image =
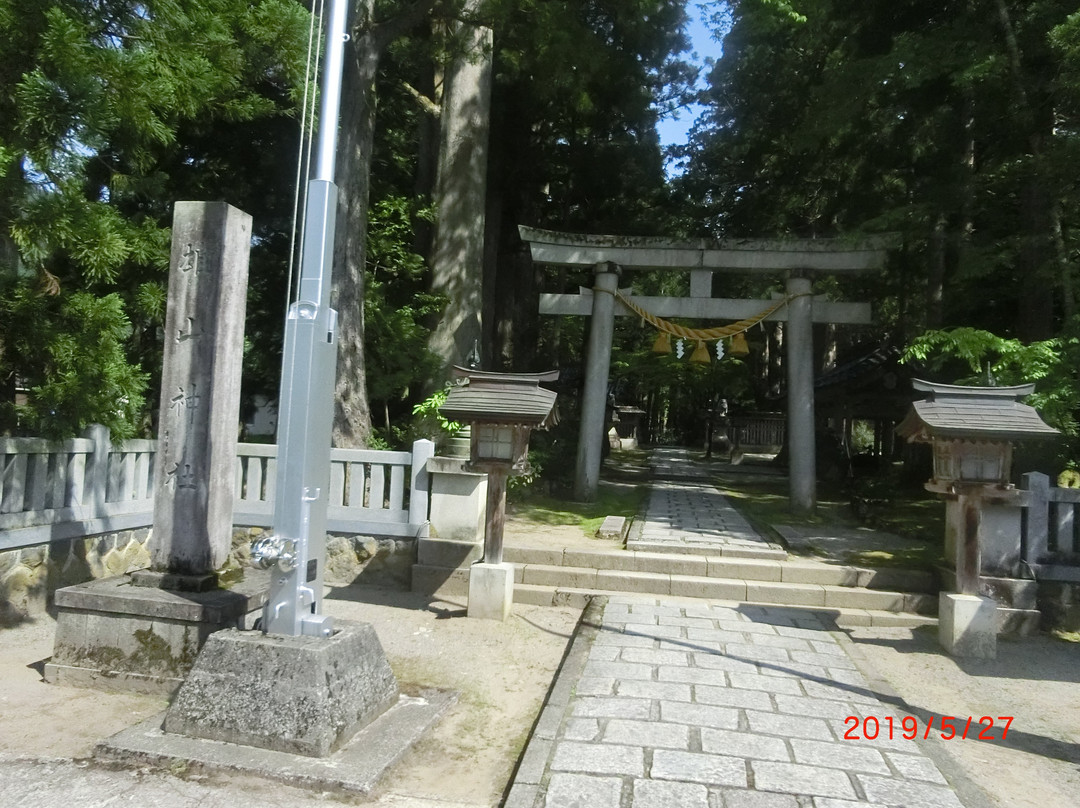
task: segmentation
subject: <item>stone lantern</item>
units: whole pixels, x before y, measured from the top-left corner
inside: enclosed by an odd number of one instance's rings
[[[1034,409],[1019,400],[1034,392],[1034,384],[1006,387],[973,387],[931,383],[915,379],[913,389],[928,394],[926,400],[916,401],[896,431],[910,442],[931,443],[933,451],[933,477],[925,488],[943,496],[946,502],[945,556],[955,569],[954,592],[942,592],[939,607],[939,634],[942,644],[954,655],[993,657],[996,652],[997,617],[995,600],[982,596],[981,576],[985,554],[991,562],[992,573],[1011,575],[1009,559],[1020,556],[1019,506],[1022,494],[1010,483],[1013,444],[1019,440],[1054,436],[1059,432],[1045,423]]]
[[[614,440],[612,444],[614,448],[633,450],[638,448],[640,422],[645,413],[643,409],[633,406],[621,405],[614,408],[613,422],[618,442],[616,447]]]
[[[507,481],[510,476],[527,474],[531,471],[527,457],[530,433],[535,428],[545,428],[555,423],[554,406],[557,393],[539,386],[540,382],[550,382],[558,379],[558,371],[543,373],[497,373],[454,367],[453,376],[460,381],[450,391],[440,411],[444,417],[471,425],[471,438],[469,470],[488,474],[487,517],[485,527],[484,558],[470,568],[468,610],[470,616],[505,620],[509,613],[513,594],[513,566],[503,562],[503,536]]]

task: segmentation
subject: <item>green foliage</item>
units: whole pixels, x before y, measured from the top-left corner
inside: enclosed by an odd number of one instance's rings
[[[406,444],[413,433],[433,437],[446,424],[433,419],[437,405],[431,397],[413,407],[412,414],[421,416],[412,429],[401,426],[407,419],[409,408],[440,366],[440,360],[428,350],[429,323],[443,308],[443,298],[427,291],[424,259],[413,250],[413,221],[430,221],[431,211],[402,196],[388,194],[369,207],[369,224],[367,234],[367,266],[365,277],[364,321],[367,393],[373,407],[380,407],[383,415],[382,438],[392,444]]]
[[[610,515],[623,516],[629,518],[636,516],[643,510],[648,496],[648,485],[612,485],[601,482],[596,500],[589,502],[576,502],[563,498],[555,498],[541,493],[535,488],[517,491],[507,506],[515,520],[538,526],[551,525],[579,525],[586,536],[593,538],[605,518]]]
[[[1074,3],[1056,0],[991,4],[919,1],[900,5],[879,0],[748,0],[732,5],[732,23],[702,99],[708,110],[696,125],[688,151],[689,169],[676,188],[688,202],[684,227],[692,234],[734,236],[832,236],[846,233],[892,231],[901,234],[904,247],[893,254],[886,277],[866,284],[885,326],[902,340],[928,326],[965,325],[1031,342],[1053,337],[1073,311],[1080,185],[1074,179],[1080,153],[1080,27]]]
[[[511,475],[507,481],[507,488],[508,494],[518,494],[535,488],[544,475],[544,463],[540,460],[541,454],[531,449],[528,453],[528,473]]]
[[[411,249],[413,218],[430,218],[430,210],[418,210],[404,197],[388,196],[375,202],[369,211],[365,300],[365,333],[368,395],[372,401],[385,403],[406,399],[412,390],[420,390],[439,365],[439,360],[427,350],[428,331],[425,320],[438,314],[442,307],[442,298],[423,291],[424,259]]]
[[[957,382],[963,384],[977,383],[982,373],[990,373],[991,379],[982,376],[983,381],[997,380],[1007,384],[1015,383],[1004,379],[1026,378],[1027,382],[1045,378],[1060,361],[1060,343],[1057,339],[1024,345],[1020,340],[1001,338],[989,332],[967,327],[957,327],[952,329],[928,331],[914,340],[906,349],[903,357],[904,361],[916,360],[929,363],[932,369],[940,371],[949,359],[958,359],[965,362],[973,375]]]
[[[463,428],[462,424],[445,418],[440,411],[440,407],[444,404],[451,386],[449,384],[444,388],[435,392],[413,407],[412,412],[414,417],[413,428],[418,433],[438,442],[454,437]]]
[[[1027,344],[968,327],[930,331],[912,341],[904,352],[903,361],[922,363],[937,376],[945,375],[958,384],[987,384],[1014,385],[1034,382],[1037,390],[1026,401],[1040,411],[1046,421],[1072,438],[1080,435],[1077,417],[1080,412],[1080,379],[1077,369],[1080,358],[1080,323],[1074,318],[1062,335],[1054,339]]]
[[[224,199],[252,214],[256,224],[249,334],[260,347],[281,341],[261,338],[266,330],[278,335],[283,292],[276,291],[283,255],[268,273],[257,272],[266,263],[259,254],[283,226],[279,210],[290,203],[287,148],[295,136],[283,136],[278,123],[291,117],[302,82],[309,14],[296,0],[163,0],[141,3],[58,0],[0,0],[0,87],[0,256],[19,277],[39,276],[43,293],[59,293],[58,299],[35,298],[28,287],[8,284],[0,292],[4,310],[39,313],[21,320],[23,332],[0,343],[0,364],[7,375],[2,405],[13,414],[12,379],[32,380],[29,402],[20,407],[19,428],[38,423],[52,434],[70,434],[89,419],[110,422],[115,435],[132,434],[144,418],[142,392],[148,376],[155,391],[162,347],[156,332],[163,322],[172,201],[179,199]],[[91,349],[79,344],[99,333],[109,335],[96,368]],[[267,318],[262,296],[273,288],[273,316]],[[77,315],[90,314],[82,331],[72,323]]]
[[[77,434],[93,422],[107,426],[119,441],[136,435],[148,377],[126,359],[124,347],[132,328],[119,295],[113,294],[99,297],[83,292],[53,296],[42,295],[22,284],[0,296],[0,341],[6,348],[5,355],[32,356],[38,361],[20,371],[18,378],[29,391],[32,405],[17,405],[12,401],[0,402],[0,430],[58,438]],[[0,360],[0,378],[12,380],[17,372],[11,364]]]
[[[522,223],[578,232],[653,234],[660,231],[667,202],[662,157],[655,130],[659,109],[677,107],[694,74],[677,56],[689,46],[682,31],[686,18],[685,0],[627,0],[599,3],[580,0],[518,0],[494,3],[495,37],[492,139],[508,152],[496,182],[514,214],[506,230]]]

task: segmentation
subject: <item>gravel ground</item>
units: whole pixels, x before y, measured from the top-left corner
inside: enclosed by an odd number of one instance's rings
[[[581,609],[517,606],[507,623],[465,618],[465,600],[436,600],[406,592],[353,586],[331,589],[324,610],[337,618],[372,622],[402,688],[432,686],[459,691],[458,701],[421,742],[387,773],[374,797],[381,808],[460,808],[498,804],[578,621]],[[286,805],[296,808],[337,802],[335,798],[225,775],[178,778],[148,769],[114,770],[89,760],[94,743],[165,709],[165,699],[46,685],[41,679],[42,663],[51,654],[55,622],[46,616],[0,632],[0,788],[4,805],[36,804],[40,808],[92,808],[122,804],[179,807]]]
[[[460,699],[424,740],[388,773],[375,796],[378,808],[470,808],[498,804],[580,616],[580,609],[518,606],[506,624],[464,618],[465,599],[434,600],[405,592],[373,588],[337,587],[327,596],[326,611],[340,618],[372,622],[401,684],[457,689]],[[845,644],[870,678],[895,693],[894,719],[915,716],[921,733],[930,719],[939,727],[941,716],[956,716],[961,730],[968,716],[1014,717],[1006,737],[943,740],[932,733],[929,749],[949,778],[965,778],[981,787],[999,808],[1069,808],[1080,804],[1080,646],[1043,636],[999,643],[996,661],[955,660],[940,650],[932,629],[849,629]],[[0,631],[0,787],[4,804],[63,808],[123,805],[188,807],[286,805],[294,808],[338,803],[337,798],[254,782],[239,776],[173,777],[170,773],[143,769],[114,770],[88,761],[94,743],[164,709],[164,699],[51,686],[41,680],[42,661],[51,654],[55,622],[43,615],[36,621]]]

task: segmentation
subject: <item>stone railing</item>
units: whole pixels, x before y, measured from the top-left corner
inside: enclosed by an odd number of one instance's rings
[[[1080,521],[1077,517],[1077,507],[1080,502],[1080,489],[1053,487],[1047,475],[1036,472],[1023,474],[1021,483],[1023,514],[1021,520],[1021,550],[1023,562],[1038,579],[1080,583]]]
[[[91,427],[84,437],[58,442],[35,438],[0,438],[0,552],[84,536],[143,528],[152,524],[156,440],[130,440],[114,446],[105,427]],[[427,461],[434,455],[434,444],[421,439],[408,452],[332,449],[330,491],[327,529],[332,532],[411,537],[426,535],[429,501]],[[233,521],[239,526],[270,527],[272,519],[277,446],[239,443]]]
[[[402,537],[416,537],[426,534],[429,504],[429,476],[426,463],[434,454],[434,444],[426,439],[414,442],[411,452],[371,450],[332,449],[327,531],[334,533],[355,533]],[[233,521],[239,525],[270,527],[272,519],[276,470],[276,445],[239,444]]]

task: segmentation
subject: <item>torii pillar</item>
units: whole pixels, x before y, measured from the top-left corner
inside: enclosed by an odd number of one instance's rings
[[[792,512],[811,513],[816,509],[816,457],[814,387],[813,330],[811,278],[793,272],[787,279],[786,290],[790,300],[787,306],[787,327],[784,337],[787,383],[787,438],[789,463],[789,501]]]
[[[840,242],[828,239],[768,241],[750,240],[675,242],[660,239],[560,233],[518,226],[522,240],[529,243],[533,262],[567,266],[592,266],[597,270],[593,289],[581,289],[579,294],[541,294],[540,314],[591,316],[575,480],[575,497],[590,501],[596,496],[600,472],[614,316],[633,314],[614,299],[621,270],[640,269],[689,270],[691,297],[680,298],[632,296],[629,289],[622,293],[655,316],[737,320],[753,317],[776,301],[712,298],[712,272],[785,273],[789,304],[764,319],[787,321],[785,336],[788,408],[789,490],[791,510],[810,513],[816,508],[816,483],[813,344],[812,323],[871,323],[869,304],[832,302],[811,294],[813,272],[840,273],[878,269],[883,265],[890,239],[867,239],[860,242]]]
[[[574,490],[576,499],[587,502],[595,499],[598,486],[606,421],[607,393],[614,328],[615,298],[620,274],[617,265],[599,262],[596,266],[592,312],[588,342],[585,380],[583,393]]]

